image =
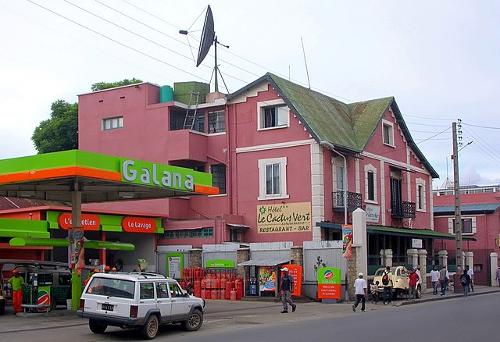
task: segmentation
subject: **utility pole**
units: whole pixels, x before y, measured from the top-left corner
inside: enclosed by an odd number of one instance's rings
[[[463,271],[462,256],[462,230],[460,193],[459,178],[459,170],[458,149],[458,145],[461,144],[461,121],[459,118],[458,123],[459,128],[457,132],[457,123],[455,122],[452,123],[452,129],[453,151],[452,160],[453,158],[454,180],[455,210],[455,217],[454,221],[456,249],[456,260],[457,272]]]

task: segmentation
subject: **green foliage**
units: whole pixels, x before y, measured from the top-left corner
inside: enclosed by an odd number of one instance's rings
[[[93,91],[97,91],[111,88],[129,85],[134,84],[141,83],[144,81],[137,79],[133,78],[131,79],[125,79],[121,81],[113,82],[100,82],[92,84],[91,89]]]
[[[78,148],[78,104],[71,104],[63,100],[58,100],[51,104],[51,115],[50,119],[42,121],[33,133],[32,138],[38,153],[44,153],[67,150],[76,149]]]

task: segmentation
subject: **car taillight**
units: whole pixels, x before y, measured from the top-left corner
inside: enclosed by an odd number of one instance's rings
[[[84,299],[80,299],[80,304],[79,309],[83,311],[84,309],[85,304],[85,300]]]
[[[133,318],[137,318],[138,312],[138,306],[131,305],[133,306],[130,307],[130,317]]]

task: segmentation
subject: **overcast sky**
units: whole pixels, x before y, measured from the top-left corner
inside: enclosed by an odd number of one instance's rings
[[[416,142],[440,175],[434,186],[443,184],[447,176],[447,161],[451,152],[451,122],[460,117],[463,121],[463,143],[474,142],[460,152],[461,184],[500,184],[500,110],[497,104],[500,88],[500,1],[494,1],[282,1],[214,1],[210,3],[214,14],[216,31],[221,42],[230,45],[230,50],[220,48],[220,66],[231,93],[269,71],[307,85],[301,42],[303,38],[312,88],[347,102],[390,96],[395,97]],[[192,53],[196,54],[203,16],[196,20],[208,4],[200,1],[92,0],[0,0],[0,159],[36,153],[31,140],[32,132],[39,122],[49,117],[51,103],[57,99],[75,102],[78,94],[88,92],[92,83],[134,77],[161,85],[190,80],[210,80],[213,58],[209,56],[200,68],[195,68]],[[191,27],[190,40],[178,34],[179,28]],[[452,175],[451,161],[448,174]]]

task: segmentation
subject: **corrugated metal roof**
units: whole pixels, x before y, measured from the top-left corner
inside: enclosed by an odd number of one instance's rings
[[[278,257],[274,257],[276,258],[261,258],[249,260],[238,264],[238,266],[276,266],[282,264],[284,264],[290,262],[290,258]]]
[[[480,203],[476,204],[465,204],[461,205],[461,213],[491,213],[496,211],[500,207],[500,203]],[[453,206],[433,206],[434,214],[443,214],[454,213],[455,207]]]

